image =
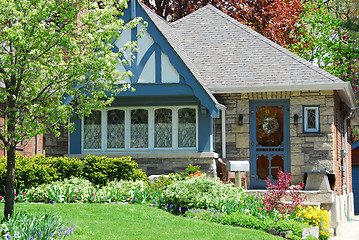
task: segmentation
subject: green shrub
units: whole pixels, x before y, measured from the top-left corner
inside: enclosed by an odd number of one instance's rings
[[[136,162],[132,161],[130,157],[122,158],[110,158],[99,156],[90,156],[90,155],[83,160],[75,158],[59,157],[55,158],[51,157],[46,157],[39,155],[30,158],[19,155],[16,155],[16,188],[27,189],[38,186],[42,184],[47,184],[59,180],[68,179],[74,177],[83,177],[89,180],[95,184],[103,186],[108,182],[117,179],[134,180],[138,179],[147,180],[147,176],[141,169],[137,169],[138,165]],[[4,195],[5,191],[4,187],[6,184],[6,157],[0,158],[0,186],[4,186],[0,190],[0,195]]]
[[[80,159],[76,158],[60,157],[54,158],[50,157],[48,158],[51,162],[53,167],[56,169],[59,176],[59,179],[69,179],[72,177],[80,177],[84,176],[84,163],[85,162]]]
[[[282,232],[285,231],[293,231],[293,234],[300,237],[302,236],[302,232],[304,228],[308,228],[309,226],[309,225],[293,220],[279,220],[276,224],[275,228],[280,231]]]
[[[112,181],[116,179],[131,180],[141,179],[143,180],[147,179],[146,174],[139,169],[137,169],[138,165],[136,162],[131,160],[131,157],[115,158],[110,158],[103,156],[96,156],[88,155],[84,160],[84,177],[96,185],[104,186],[107,182]]]

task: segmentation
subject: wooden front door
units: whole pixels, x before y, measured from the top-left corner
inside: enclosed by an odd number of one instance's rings
[[[265,188],[266,184],[265,180],[268,178],[273,179],[277,179],[278,171],[290,172],[289,129],[289,100],[258,100],[254,101],[250,101],[250,188],[259,189]]]

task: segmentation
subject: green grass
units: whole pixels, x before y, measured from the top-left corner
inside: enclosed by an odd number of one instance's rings
[[[89,239],[94,240],[99,239],[103,240],[108,239],[144,239],[148,240],[153,239],[202,239],[241,239],[245,240],[250,239],[260,240],[273,239],[283,239],[271,235],[261,231],[223,225],[181,217],[171,215],[171,214],[154,207],[143,205],[115,204],[46,204],[16,203],[15,207],[15,211],[25,210],[30,213],[35,214],[53,214],[60,215],[63,219],[65,224],[69,222],[74,223],[78,226],[78,231],[72,236],[66,239]],[[0,204],[0,211],[3,212],[4,204]]]

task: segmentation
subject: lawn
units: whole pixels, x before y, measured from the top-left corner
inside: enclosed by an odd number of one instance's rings
[[[108,239],[147,239],[202,239],[263,239],[283,239],[260,231],[229,226],[175,216],[157,208],[144,205],[116,204],[46,204],[21,203],[16,203],[15,208],[16,211],[25,210],[30,213],[42,215],[46,213],[62,216],[65,223],[71,222],[71,224],[75,223],[78,227],[76,234],[66,239],[89,239],[94,240],[99,239],[103,240]],[[4,204],[0,204],[0,211],[3,212]]]

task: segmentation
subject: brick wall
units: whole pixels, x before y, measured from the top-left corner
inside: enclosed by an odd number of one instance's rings
[[[220,94],[215,96],[219,102],[227,106],[226,117],[227,159],[249,160],[249,100],[256,100],[283,99],[290,99],[290,136],[291,152],[290,156],[291,160],[291,170],[293,183],[297,183],[304,180],[306,170],[329,170],[336,180],[335,187],[338,191],[341,191],[340,175],[338,172],[340,160],[341,139],[339,124],[342,117],[342,112],[335,110],[340,104],[340,100],[336,92],[331,91],[305,91],[258,93]],[[303,106],[313,105],[319,106],[320,112],[320,133],[316,134],[311,133],[309,134],[303,133]],[[221,150],[221,118],[216,119],[216,151],[222,155]],[[243,113],[243,125],[238,125],[238,115]],[[294,125],[294,121],[293,117],[296,113],[299,116],[298,125]],[[337,119],[336,125],[333,119]]]

